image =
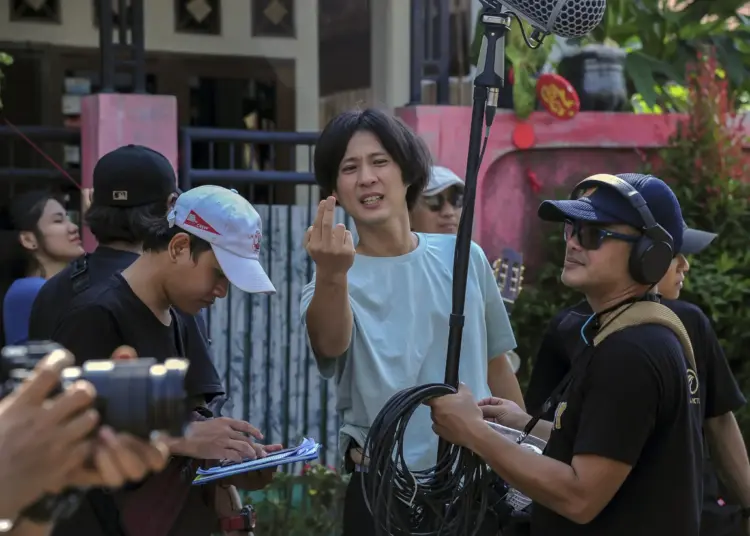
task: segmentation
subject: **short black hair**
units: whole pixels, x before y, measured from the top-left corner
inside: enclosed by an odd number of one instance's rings
[[[176,226],[170,227],[166,217],[164,216],[153,224],[144,238],[142,248],[144,252],[158,253],[166,250],[173,237],[180,233],[185,233],[189,235],[190,239],[191,258],[197,259],[204,252],[211,250],[211,244],[205,240],[198,237]]]
[[[336,188],[340,164],[343,159],[352,136],[357,132],[366,131],[377,137],[385,150],[400,168],[404,182],[408,186],[406,195],[407,207],[411,209],[428,182],[432,163],[431,155],[426,143],[398,118],[386,112],[371,108],[360,110],[352,110],[341,113],[329,122],[322,132],[316,144],[314,159],[314,169],[316,181],[326,196],[331,195]]]
[[[99,243],[104,245],[119,241],[134,245],[142,243],[149,232],[160,220],[164,220],[167,212],[167,199],[145,205],[132,207],[116,207],[99,205],[95,203],[90,206],[85,215],[85,220],[92,233]]]

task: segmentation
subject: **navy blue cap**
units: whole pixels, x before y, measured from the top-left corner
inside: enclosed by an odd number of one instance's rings
[[[623,195],[610,186],[604,185],[598,187],[594,186],[583,192],[582,196],[573,200],[543,201],[538,210],[538,216],[545,221],[563,221],[567,219],[603,224],[626,224],[641,230],[645,224],[639,213]],[[641,194],[656,222],[664,228],[672,237],[675,251],[681,252],[683,244],[683,220],[680,205],[675,195],[666,183],[655,177],[648,175],[628,173],[615,175],[630,185]]]
[[[692,255],[697,254],[704,250],[718,236],[717,234],[688,227],[684,221],[683,223],[683,241],[682,246],[679,252],[685,255]]]

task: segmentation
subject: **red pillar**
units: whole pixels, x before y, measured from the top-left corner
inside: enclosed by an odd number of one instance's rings
[[[132,94],[111,94],[103,93],[84,97],[82,101],[81,118],[81,133],[82,187],[86,193],[93,187],[93,169],[101,156],[119,147],[130,144],[147,146],[163,154],[172,164],[173,168],[177,171],[178,159],[178,134],[177,101],[175,96]],[[83,243],[86,251],[92,251],[97,243],[87,228],[83,229]]]

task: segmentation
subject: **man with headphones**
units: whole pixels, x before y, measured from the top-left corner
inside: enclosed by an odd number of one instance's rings
[[[565,285],[583,292],[593,312],[579,331],[584,344],[571,369],[544,406],[555,408],[552,422],[540,421],[520,411],[508,412],[501,423],[549,440],[542,457],[492,430],[483,419],[497,416],[493,406],[478,407],[471,392],[462,384],[457,394],[431,400],[434,430],[447,440],[478,453],[504,481],[534,501],[530,529],[534,536],[571,536],[586,535],[629,536],[698,535],[700,522],[702,449],[700,397],[691,390],[696,373],[675,331],[657,323],[643,323],[612,332],[595,346],[595,337],[638,301],[657,299],[651,291],[667,270],[675,253],[683,246],[682,216],[678,201],[667,185],[655,177],[626,174],[592,176],[580,183],[569,200],[543,202],[538,213],[543,220],[563,223],[566,242],[566,256],[561,279]]]
[[[700,536],[750,536],[750,467],[745,444],[734,415],[746,403],[709,319],[698,306],[679,299],[682,283],[690,266],[686,256],[697,255],[710,245],[716,234],[690,228],[683,223],[683,240],[681,249],[672,261],[670,269],[657,285],[660,302],[676,314],[683,324],[691,341],[696,360],[706,443],[704,448],[703,489],[703,504]],[[542,338],[525,395],[526,409],[531,414],[541,413],[544,420],[554,419],[554,408],[543,411],[545,401],[571,368],[572,360],[579,354],[584,343],[580,335],[581,328],[593,312],[587,301],[583,300],[557,314],[549,324]],[[496,405],[496,410],[501,416],[510,409],[507,401],[494,399],[486,403]]]

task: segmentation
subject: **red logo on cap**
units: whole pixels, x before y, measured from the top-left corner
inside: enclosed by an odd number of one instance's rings
[[[185,220],[185,225],[197,228],[197,229],[217,235],[221,235],[216,230],[195,212],[196,211],[191,210]]]
[[[253,248],[256,253],[260,251],[262,239],[262,235],[260,231],[259,230],[255,232],[255,234],[250,238],[252,238]]]

